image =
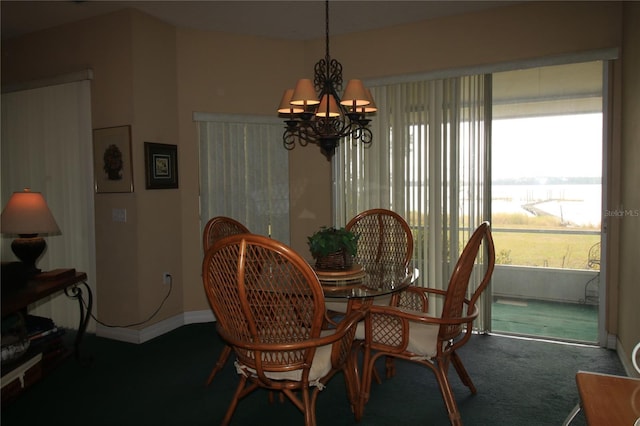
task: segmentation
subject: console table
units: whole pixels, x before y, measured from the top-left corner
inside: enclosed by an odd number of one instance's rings
[[[592,426],[617,425],[633,426],[640,417],[640,379],[603,374],[584,372],[577,372],[576,379],[582,406],[588,425]]]
[[[91,316],[92,302],[92,295],[91,290],[86,281],[88,276],[83,272],[78,272],[73,269],[57,269],[37,275],[34,279],[26,281],[3,274],[2,289],[1,312],[3,320],[13,314],[27,310],[28,306],[40,300],[59,292],[64,292],[68,297],[77,299],[80,312],[80,321],[74,344],[74,353],[76,360],[80,360],[80,345]],[[47,372],[69,355],[71,351],[62,348],[61,352],[54,348],[46,362],[42,352],[38,353],[28,350],[9,367],[5,370],[3,365],[2,391],[1,396],[3,405],[13,400],[25,389],[40,379]],[[86,291],[86,303],[83,297],[82,285]]]
[[[77,360],[80,355],[80,345],[89,321],[92,308],[92,295],[91,290],[86,281],[87,277],[86,273],[73,270],[57,270],[42,274],[37,279],[31,280],[22,285],[13,287],[2,292],[1,311],[3,317],[27,308],[31,304],[55,293],[62,291],[69,297],[77,299],[80,311],[80,321],[74,344],[74,352]],[[83,293],[80,284],[86,289],[87,297],[86,308],[82,297]]]

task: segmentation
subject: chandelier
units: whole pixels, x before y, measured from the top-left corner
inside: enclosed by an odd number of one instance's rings
[[[277,112],[285,119],[286,127],[283,136],[283,146],[290,151],[295,148],[296,142],[301,146],[306,146],[310,143],[318,145],[325,156],[330,160],[341,138],[350,137],[354,143],[358,141],[368,146],[372,141],[372,133],[368,126],[370,121],[367,116],[377,110],[370,92],[363,84],[361,80],[349,80],[342,97],[342,65],[336,60],[331,58],[329,52],[329,4],[328,0],[325,2],[326,30],[325,46],[326,50],[325,57],[315,64],[313,82],[309,79],[300,79],[294,89],[286,89]]]

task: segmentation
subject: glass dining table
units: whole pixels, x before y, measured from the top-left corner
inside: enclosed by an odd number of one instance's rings
[[[368,365],[371,354],[372,329],[371,324],[371,317],[368,312],[368,307],[380,300],[388,303],[385,297],[393,297],[416,281],[419,276],[419,270],[415,268],[408,268],[379,264],[365,269],[355,263],[351,269],[343,271],[326,271],[314,269],[322,286],[326,302],[345,302],[344,308],[346,313],[352,310],[367,310],[364,320],[364,339],[362,343],[363,366]],[[352,392],[352,403],[356,420],[361,421],[365,405],[369,398],[368,394],[364,386],[371,372],[362,367],[362,373],[358,373],[358,363],[354,361],[357,353],[353,352],[355,373],[359,379],[358,388]]]

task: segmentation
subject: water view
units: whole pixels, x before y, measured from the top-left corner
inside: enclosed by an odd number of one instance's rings
[[[561,184],[557,183],[551,184],[542,183],[538,184],[494,184],[492,188],[492,214],[507,213],[521,213],[530,216],[552,216],[558,218],[563,225],[570,227],[600,227],[602,213],[601,202],[601,184],[573,184],[569,183]]]

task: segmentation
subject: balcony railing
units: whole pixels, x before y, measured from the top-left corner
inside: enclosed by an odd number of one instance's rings
[[[514,299],[530,299],[565,303],[592,304],[597,305],[599,292],[600,270],[589,268],[589,253],[579,252],[582,268],[555,267],[544,264],[537,266],[529,266],[513,264],[502,264],[498,261],[495,268],[491,285],[493,296]],[[569,235],[600,236],[600,230],[570,229],[533,229],[511,228],[492,228],[494,240],[499,240],[499,233],[509,233],[530,234],[533,236],[546,235]],[[422,270],[424,266],[422,260],[414,259],[414,266]],[[496,255],[500,250],[500,246],[496,245]],[[414,235],[419,234],[414,229]],[[598,237],[593,241],[599,241]]]
[[[492,278],[492,292],[495,297],[500,297],[516,299],[530,299],[568,303],[577,303],[598,304],[598,298],[600,273],[598,269],[588,269],[589,259],[589,252],[581,253],[584,258],[584,269],[537,266],[505,265],[497,264]],[[494,239],[500,233],[516,233],[538,235],[542,234],[559,235],[600,235],[600,230],[568,229],[535,229],[493,228]]]

